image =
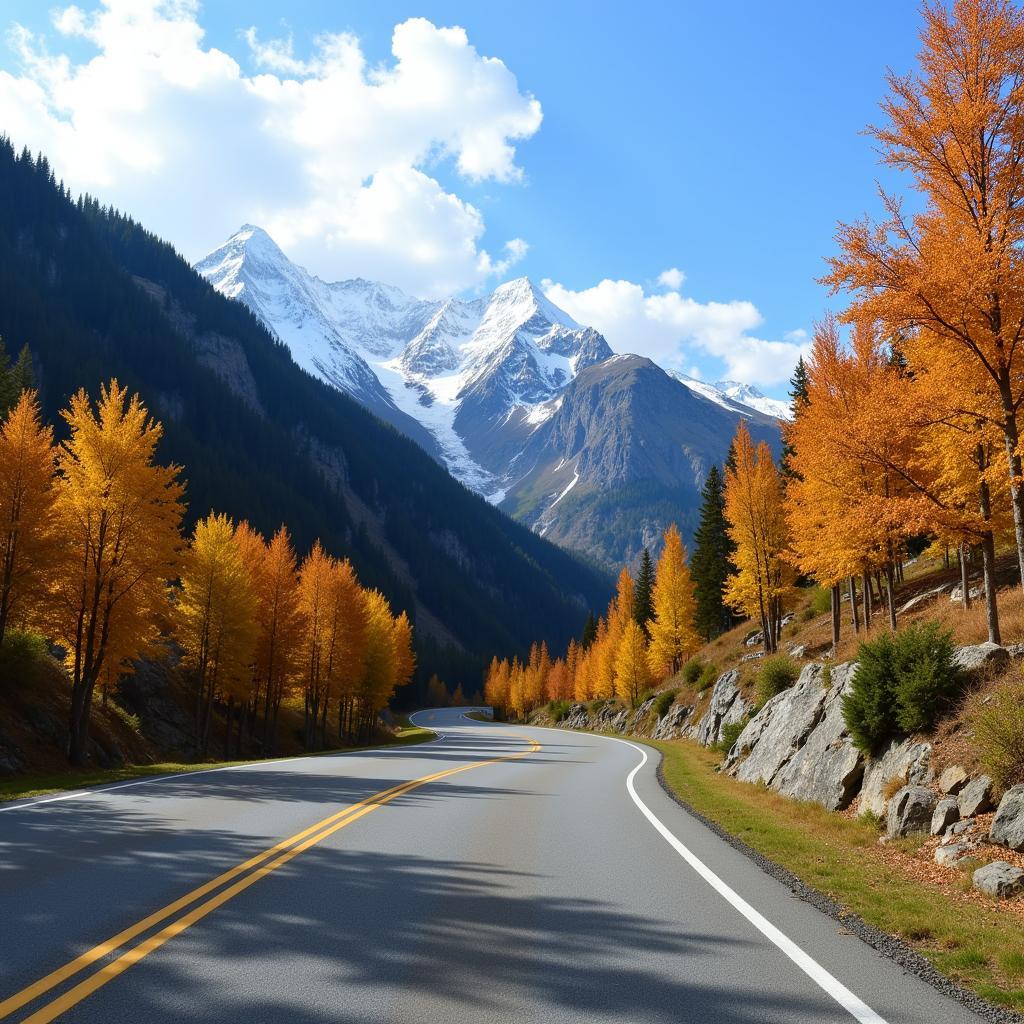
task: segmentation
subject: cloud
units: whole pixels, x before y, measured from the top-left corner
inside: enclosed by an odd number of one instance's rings
[[[418,294],[439,295],[471,287],[504,270],[525,252],[525,243],[513,238],[494,258],[483,245],[485,225],[480,210],[434,177],[439,161],[452,163],[457,181],[513,183],[521,178],[515,146],[538,131],[542,116],[538,100],[520,90],[514,75],[500,59],[479,55],[462,28],[440,28],[419,17],[394,27],[391,61],[369,67],[358,39],[350,34],[321,34],[307,60],[297,56],[291,37],[263,42],[254,29],[242,29],[250,73],[231,55],[204,44],[195,0],[105,0],[95,10],[67,7],[51,16],[57,45],[90,46],[95,52],[82,60],[50,49],[54,42],[14,25],[7,37],[19,65],[15,71],[0,70],[0,127],[17,145],[45,151],[57,173],[75,190],[87,190],[131,213],[194,260],[214,247],[243,222],[261,223],[291,255],[324,277],[379,276]]]
[[[666,288],[677,292],[681,287],[685,280],[685,274],[677,268],[673,267],[663,271],[657,278],[658,283]]]
[[[800,354],[806,350],[806,337],[777,341],[763,339],[752,333],[763,324],[763,316],[750,301],[698,302],[674,289],[661,293],[647,293],[641,285],[629,281],[606,279],[594,286],[577,292],[547,279],[542,286],[548,298],[578,321],[598,328],[616,351],[641,354],[666,367],[680,368],[701,352],[723,362],[727,378],[770,388],[787,380]]]

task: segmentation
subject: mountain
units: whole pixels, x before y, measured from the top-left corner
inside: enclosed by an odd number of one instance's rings
[[[129,219],[86,197],[74,202],[55,180],[45,159],[15,154],[8,141],[0,141],[0,334],[12,348],[30,345],[46,414],[54,421],[72,393],[83,386],[92,393],[113,375],[139,394],[165,427],[159,455],[184,465],[190,514],[195,519],[215,507],[268,533],[287,522],[301,551],[319,536],[330,551],[350,557],[364,583],[381,588],[396,608],[406,608],[415,623],[421,678],[436,670],[449,682],[477,688],[484,660],[495,652],[524,653],[530,641],[543,636],[554,649],[580,630],[588,609],[602,606],[611,591],[611,579],[520,525],[459,484],[416,443],[379,419],[341,389],[305,371],[246,307],[219,294],[170,247]],[[382,332],[367,343],[385,346],[387,326],[404,332],[403,317],[418,313],[380,285],[351,289],[361,297],[346,304],[344,291],[331,292],[337,305]],[[294,315],[297,333],[315,324],[315,307],[287,289],[280,280],[275,294]],[[324,354],[342,372],[341,349]]]
[[[408,297],[394,287],[358,279],[327,284],[290,261],[264,230],[247,224],[195,267],[220,293],[245,303],[290,350],[298,365],[353,397],[435,454],[460,481],[494,501],[501,500],[506,463],[535,423],[536,408],[556,395],[579,369],[612,355],[609,346],[595,330],[580,327],[525,279],[506,283],[484,299],[428,301]]]
[[[581,371],[564,391],[552,416],[530,439],[516,464],[522,474],[510,489],[502,505],[545,537],[568,547],[597,552],[610,564],[635,561],[644,546],[657,547],[666,524],[676,520],[685,536],[691,534],[697,523],[701,487],[711,464],[722,464],[739,418],[733,411],[684,386],[647,358],[630,355],[618,355]],[[775,421],[748,409],[744,416],[754,438],[777,446],[779,435]]]
[[[792,415],[790,402],[767,397],[754,386],[724,379],[712,385],[678,371],[668,370],[669,374],[688,388],[706,397],[725,408],[745,414],[751,409],[777,420],[790,420]]]

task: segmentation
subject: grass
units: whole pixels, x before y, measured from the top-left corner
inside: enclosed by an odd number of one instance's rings
[[[946,898],[937,888],[910,879],[880,857],[875,823],[843,817],[811,803],[801,803],[715,772],[720,755],[688,741],[646,741],[664,753],[664,778],[671,789],[697,811],[879,929],[903,938],[943,972],[991,1001],[1024,1011],[1024,931],[1020,915],[999,910],[994,902]]]
[[[425,742],[434,739],[436,734],[429,730],[410,724],[407,718],[398,718],[399,730],[389,741],[354,747],[281,757],[235,761],[214,761],[194,763],[165,762],[142,765],[130,765],[108,769],[70,769],[57,773],[30,773],[0,780],[0,802],[40,796],[99,785],[161,775],[183,774],[217,768],[284,760],[299,757],[314,756],[318,753],[329,753],[376,748],[382,746],[409,745]]]
[[[485,714],[482,712],[472,711],[474,712],[467,712],[465,717],[478,721],[485,722],[490,724],[494,724],[494,718]]]

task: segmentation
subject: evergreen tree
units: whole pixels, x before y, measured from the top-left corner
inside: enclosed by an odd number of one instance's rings
[[[801,355],[799,358],[790,381],[789,395],[791,400],[791,410],[794,421],[799,415],[801,411],[808,403],[808,375],[804,361]],[[794,472],[791,467],[791,463],[794,453],[794,447],[789,430],[784,430],[780,464],[780,472],[785,479],[793,478]]]
[[[10,370],[10,374],[13,388],[16,393],[14,403],[15,405],[24,391],[36,388],[31,353],[27,345],[23,345],[16,362]]]
[[[584,650],[589,649],[597,637],[598,629],[597,621],[592,611],[590,611],[583,630],[581,638],[581,646]]]
[[[695,626],[699,634],[709,641],[731,627],[732,615],[723,598],[725,581],[732,571],[731,558],[734,546],[728,535],[724,511],[724,482],[718,467],[713,464],[704,485],[699,525],[694,536],[695,546],[691,564],[691,572],[695,586],[696,603]]]
[[[644,632],[645,636],[649,637],[648,624],[653,617],[653,610],[652,597],[655,574],[654,566],[648,548],[644,547],[635,583],[633,611],[634,619]]]

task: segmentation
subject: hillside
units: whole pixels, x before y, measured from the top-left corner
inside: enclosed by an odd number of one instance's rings
[[[381,588],[396,607],[408,609],[416,626],[421,677],[437,671],[450,681],[477,685],[482,658],[494,650],[521,650],[537,635],[558,646],[578,630],[587,610],[608,598],[608,579],[514,522],[460,485],[418,446],[345,395],[304,372],[246,308],[217,294],[174,250],[128,218],[87,199],[76,202],[56,182],[45,160],[16,155],[6,139],[0,147],[0,332],[9,347],[31,346],[45,412],[52,418],[73,392],[114,376],[138,392],[166,427],[160,456],[187,465],[189,512],[194,519],[214,507],[268,532],[287,521],[301,550],[321,536],[328,549],[351,558],[364,584]]]

